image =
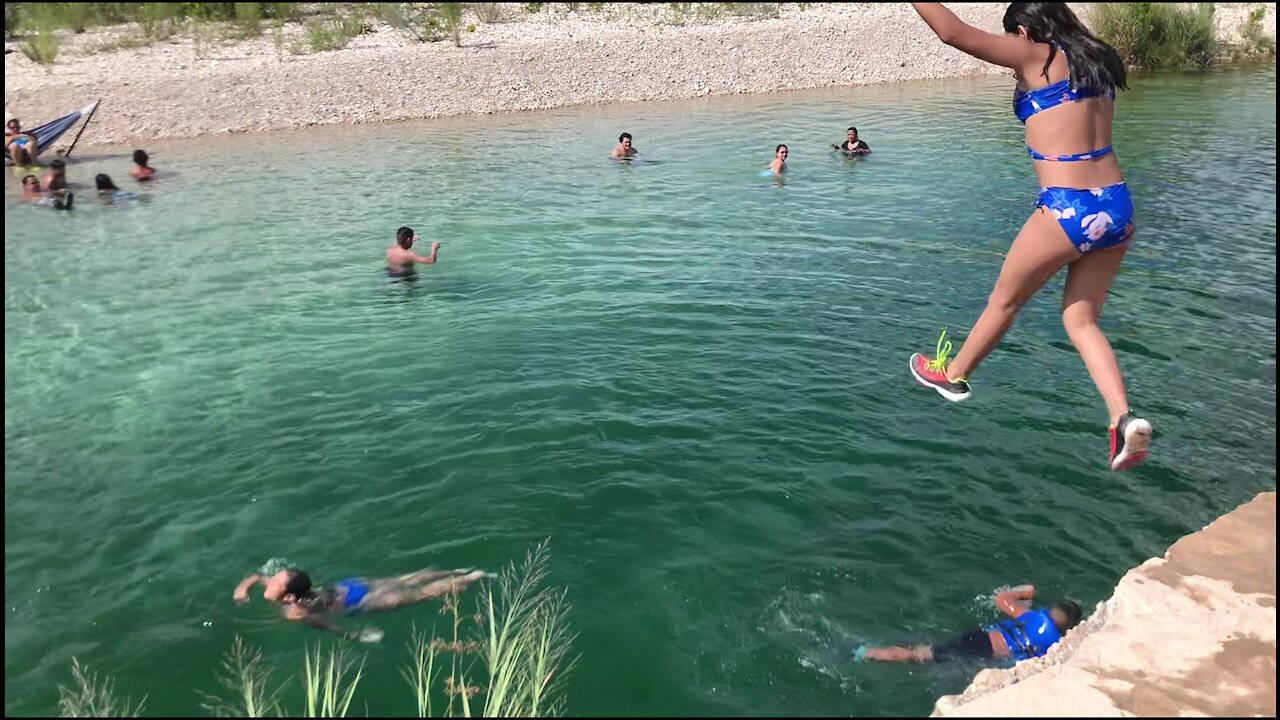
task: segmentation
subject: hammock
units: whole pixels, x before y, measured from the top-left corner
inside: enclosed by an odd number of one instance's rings
[[[99,100],[59,118],[29,130],[24,130],[24,133],[33,136],[41,154],[54,143],[83,117],[91,114],[97,107]],[[10,157],[7,153],[5,159],[7,165],[13,164]]]

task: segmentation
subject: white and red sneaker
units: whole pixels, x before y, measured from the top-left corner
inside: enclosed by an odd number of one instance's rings
[[[1111,471],[1121,471],[1130,469],[1146,459],[1154,429],[1147,420],[1124,413],[1117,422],[1109,427],[1110,445],[1109,463]]]
[[[945,398],[954,402],[959,402],[968,398],[971,393],[970,387],[965,379],[950,380],[946,375],[946,362],[951,350],[951,342],[945,340],[946,330],[944,329],[938,340],[936,355],[933,360],[927,360],[921,353],[916,353],[911,356],[909,366],[912,375],[920,385],[934,389]]]

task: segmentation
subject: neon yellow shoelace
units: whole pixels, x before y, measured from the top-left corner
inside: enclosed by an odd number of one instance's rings
[[[926,362],[925,367],[930,370],[938,372],[942,372],[945,368],[946,362],[952,350],[952,342],[945,340],[947,329],[944,327],[937,341],[935,359],[931,361]]]

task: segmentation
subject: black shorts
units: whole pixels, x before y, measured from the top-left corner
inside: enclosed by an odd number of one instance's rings
[[[935,645],[933,651],[933,658],[935,662],[966,658],[972,658],[989,659],[995,657],[989,634],[985,631],[973,631],[957,636],[943,644]]]

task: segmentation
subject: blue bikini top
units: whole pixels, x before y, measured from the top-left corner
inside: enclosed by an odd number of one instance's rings
[[[1071,88],[1070,77],[1035,90],[1024,90],[1015,87],[1013,101],[1014,111],[1019,121],[1025,124],[1028,118],[1038,113],[1066,103],[1089,98],[1103,96],[1114,99],[1115,95],[1114,90],[1100,91],[1089,87]],[[1028,146],[1028,153],[1034,159],[1039,160],[1072,162],[1087,160],[1107,154],[1114,150],[1109,146],[1091,152],[1048,157],[1042,155]],[[1057,43],[1053,43],[1054,47],[1062,51],[1066,60],[1066,52]]]

